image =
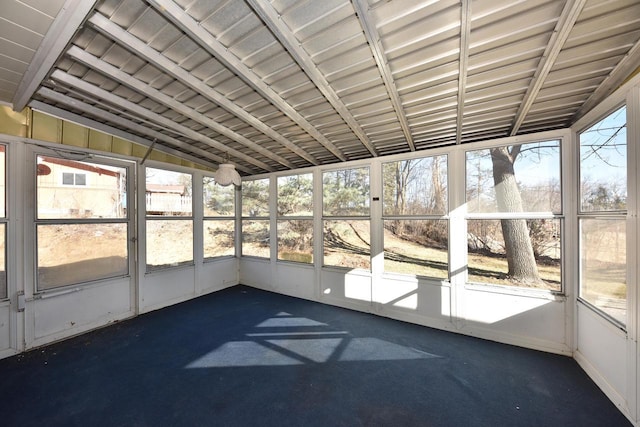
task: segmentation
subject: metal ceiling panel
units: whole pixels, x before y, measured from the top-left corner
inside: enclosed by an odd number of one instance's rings
[[[64,4],[64,0],[53,0],[49,2],[26,2],[15,0],[4,0],[0,14],[0,101],[12,102],[20,84],[38,48],[43,41],[56,16]]]
[[[575,114],[590,97],[640,39],[640,8],[637,1],[617,0],[607,2],[592,0],[586,3],[579,18],[570,33],[563,50],[558,56],[557,60],[531,109],[531,114],[522,124],[530,129],[540,129],[546,121],[559,127],[570,125],[575,118]]]

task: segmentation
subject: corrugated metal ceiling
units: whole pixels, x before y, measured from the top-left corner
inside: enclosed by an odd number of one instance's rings
[[[22,30],[0,35],[0,83],[0,99],[19,109],[25,105],[87,124],[99,123],[172,148],[202,163],[214,165],[229,157],[245,175],[370,157],[546,130],[567,127],[605,97],[640,66],[640,3],[636,0],[527,0],[322,0],[102,0],[32,1],[3,0],[0,19]]]

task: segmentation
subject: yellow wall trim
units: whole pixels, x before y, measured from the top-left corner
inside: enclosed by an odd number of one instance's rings
[[[20,112],[15,112],[8,106],[0,105],[0,133],[20,137],[27,137],[39,140],[66,145],[139,158],[143,158],[148,148],[142,145],[67,121],[27,108]],[[153,149],[149,157],[153,160],[203,170],[213,170],[202,165]]]

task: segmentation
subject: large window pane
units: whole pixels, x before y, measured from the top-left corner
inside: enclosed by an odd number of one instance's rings
[[[223,256],[231,256],[235,255],[234,243],[235,235],[234,231],[235,221],[233,220],[203,220],[204,240],[204,258],[211,258]]]
[[[626,300],[627,296],[626,275],[626,219],[582,219],[580,223],[581,227],[581,278],[580,297],[622,323],[626,324]]]
[[[269,216],[269,179],[259,179],[261,180],[244,181],[242,185],[242,217],[262,217]]]
[[[187,264],[193,264],[193,220],[146,220],[146,252],[147,270],[153,270]]]
[[[203,248],[204,258],[207,259],[224,256],[235,256],[235,221],[232,219],[235,215],[235,186],[221,186],[215,183],[214,179],[210,177],[204,177],[203,180]]]
[[[313,183],[312,174],[296,175],[278,177],[277,184],[277,196],[278,216],[313,216]]]
[[[626,296],[627,292],[626,279],[626,239],[627,159],[626,107],[621,107],[588,129],[579,134],[580,148],[580,246],[581,273],[580,278],[580,298],[599,310],[622,324],[626,324]],[[582,216],[585,212],[589,213],[589,217]]]
[[[98,224],[69,224],[37,225],[37,290],[44,290],[84,282],[112,277],[128,275],[127,248],[127,223],[109,224],[100,223]]]
[[[266,258],[270,258],[270,223],[268,219],[243,219],[242,224],[242,255]],[[269,218],[269,179],[261,179],[259,180],[247,181],[243,182],[242,189],[242,217],[248,217]]]
[[[97,163],[83,162],[44,156],[37,156],[37,213],[38,219],[88,218],[126,218],[126,169]]]
[[[242,220],[242,255],[268,258],[270,257],[270,224],[269,220]]]
[[[444,279],[448,279],[448,220],[413,220],[403,219],[401,220],[384,220],[384,271]]]
[[[160,169],[146,168],[146,212],[147,216],[192,216],[192,177],[190,174],[182,173]]]
[[[383,164],[383,177],[384,181],[383,194],[383,215],[387,216],[394,215],[442,215],[447,213],[447,169],[446,156],[438,156],[387,163]]]
[[[215,183],[214,179],[209,177],[203,177],[203,195],[204,217],[231,217],[235,216],[235,187],[231,185],[229,186],[221,186]]]
[[[277,206],[278,210],[277,233],[277,259],[294,262],[313,263],[313,174],[305,174],[277,177]],[[283,220],[287,217],[296,217],[287,220]]]
[[[370,269],[370,220],[324,220],[324,255],[323,264],[326,266],[334,266],[352,268]]]
[[[313,263],[313,220],[279,220],[277,224],[278,250],[278,259],[283,260],[306,263]]]
[[[160,169],[146,168],[146,179],[145,183],[146,201],[146,267],[148,271],[193,264],[193,232],[192,207],[192,174]],[[174,217],[190,217],[187,219],[178,219]]]
[[[560,160],[560,152],[559,141],[545,141],[466,152],[466,197],[468,213],[481,213],[502,212],[506,213],[525,212],[534,212],[561,213]]]
[[[366,166],[362,168],[349,169],[334,171],[323,172],[323,214],[326,216],[368,216],[370,204],[369,199],[369,170]]]
[[[620,211],[626,209],[627,187],[626,108],[621,108],[593,126],[580,134],[580,159],[581,211],[585,212],[604,211]]]
[[[501,220],[468,220],[468,281],[475,282],[544,289],[561,291],[561,272],[560,219],[503,219]],[[505,242],[505,235],[510,238]]]

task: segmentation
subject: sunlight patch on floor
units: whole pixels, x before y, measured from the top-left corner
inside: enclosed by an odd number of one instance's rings
[[[294,317],[286,313],[279,313],[274,317],[264,320],[255,326],[257,332],[250,332],[243,335],[243,339],[236,341],[229,341],[187,365],[186,369],[201,368],[278,366],[288,366],[315,363],[416,360],[438,358],[439,356],[377,338],[369,337],[351,337],[347,331],[331,330],[327,324],[303,317]],[[274,328],[273,332],[256,328]]]

